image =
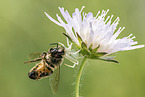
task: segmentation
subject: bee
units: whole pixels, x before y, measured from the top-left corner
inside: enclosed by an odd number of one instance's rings
[[[50,85],[52,89],[52,92],[55,94],[57,90],[58,86],[58,84],[60,76],[60,67],[62,63],[64,55],[65,55],[65,51],[64,47],[60,46],[58,46],[58,43],[52,43],[54,44],[50,44],[52,45],[56,44],[57,46],[58,47],[50,48],[46,54],[45,50],[43,53],[34,53],[30,55],[33,56],[37,56],[38,54],[38,57],[33,60],[27,61],[29,62],[23,62],[25,63],[40,62],[37,64],[29,71],[28,76],[31,79],[35,80],[39,80],[39,79],[48,77],[52,76],[49,80]]]

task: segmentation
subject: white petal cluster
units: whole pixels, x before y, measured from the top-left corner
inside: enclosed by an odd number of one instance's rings
[[[102,10],[102,12],[98,11],[97,15],[94,17],[92,12],[86,13],[82,12],[84,5],[80,11],[79,10],[77,7],[71,17],[67,10],[64,10],[64,8],[60,8],[59,6],[59,9],[62,15],[65,20],[65,22],[62,20],[60,16],[56,15],[58,20],[58,21],[55,20],[49,15],[45,12],[46,16],[52,21],[58,25],[64,27],[65,31],[66,29],[66,34],[70,37],[74,43],[80,47],[81,45],[78,39],[77,33],[78,33],[82,40],[87,46],[88,49],[91,45],[93,50],[99,46],[97,52],[105,52],[109,54],[119,51],[130,50],[144,47],[144,45],[139,45],[133,46],[139,42],[132,40],[136,37],[131,34],[127,37],[125,37],[121,39],[117,38],[119,34],[123,31],[125,27],[117,29],[117,25],[119,24],[119,18],[118,16],[114,22],[112,22],[113,15],[111,16],[106,16],[109,10],[106,11]]]

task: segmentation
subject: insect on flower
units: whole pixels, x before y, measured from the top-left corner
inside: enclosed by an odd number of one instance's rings
[[[48,81],[50,81],[50,85],[52,89],[52,92],[55,94],[57,90],[58,86],[58,84],[60,76],[60,67],[63,60],[64,54],[65,56],[65,51],[64,47],[60,46],[58,46],[58,43],[54,43],[50,45],[56,44],[57,46],[58,47],[50,48],[50,49],[47,54],[46,52],[40,53],[35,53],[31,54],[31,57],[37,56],[39,57],[33,60],[31,60],[27,62],[24,63],[40,62],[34,66],[30,71],[28,74],[29,78],[35,80],[36,80],[47,77],[51,76],[50,80]]]
[[[107,16],[107,14],[109,11],[109,9],[105,11],[106,10],[102,10],[102,12],[98,11],[97,15],[95,17],[92,12],[87,13],[83,12],[82,12],[84,8],[84,5],[80,11],[77,7],[75,10],[76,11],[72,13],[72,15],[68,14],[70,13],[62,7],[59,7],[60,12],[64,19],[63,19],[57,14],[56,13],[57,20],[53,19],[50,15],[45,12],[44,12],[49,19],[53,22],[59,26],[63,27],[65,29],[65,33],[63,33],[67,39],[67,43],[76,46],[77,50],[78,50],[77,53],[83,57],[83,59],[79,69],[77,79],[75,85],[75,97],[80,97],[79,94],[79,87],[81,75],[85,64],[87,59],[103,60],[103,61],[119,63],[118,61],[114,60],[114,57],[116,56],[111,56],[115,53],[120,51],[131,50],[141,48],[145,46],[145,45],[137,45],[138,43],[139,42],[132,40],[136,37],[131,34],[129,36],[121,38],[118,38],[119,34],[125,29],[125,27],[121,27],[117,28],[117,24],[118,25],[120,20],[119,17],[116,18],[114,22],[112,22],[113,15],[109,16]],[[63,44],[61,45],[65,47]],[[75,67],[75,65],[71,67]]]

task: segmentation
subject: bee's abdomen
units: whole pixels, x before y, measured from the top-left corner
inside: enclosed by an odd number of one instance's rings
[[[49,73],[45,72],[46,73],[41,73],[40,76],[40,78],[43,77],[49,76],[53,73]]]
[[[55,65],[47,60],[46,59],[46,63],[47,69],[52,71],[53,73],[53,69],[55,68]]]
[[[38,79],[38,73],[35,71],[30,72],[28,74],[29,78],[34,80],[37,79]]]
[[[45,71],[32,71],[28,73],[29,78],[35,80],[37,80],[43,78],[48,77],[54,72],[52,71],[49,70]]]

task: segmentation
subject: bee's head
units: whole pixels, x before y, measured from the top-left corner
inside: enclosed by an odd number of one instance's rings
[[[57,42],[56,45],[57,43],[57,47],[53,48],[50,49],[49,52],[50,53],[52,57],[58,58],[62,58],[65,53],[65,51],[64,47],[60,46],[59,47]]]

